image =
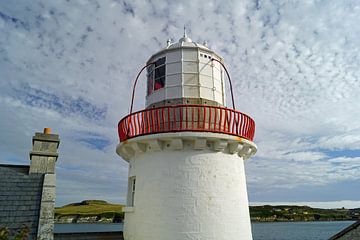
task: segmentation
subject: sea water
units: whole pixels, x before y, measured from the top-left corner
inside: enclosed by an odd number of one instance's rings
[[[327,240],[332,236],[353,223],[353,221],[331,221],[329,222],[281,222],[259,223],[252,223],[253,240]]]
[[[353,221],[332,221],[330,222],[282,222],[260,223],[252,223],[253,240],[327,240],[332,236],[353,223]],[[55,224],[55,233],[70,233],[83,232],[111,232],[122,231],[123,227],[123,224]]]

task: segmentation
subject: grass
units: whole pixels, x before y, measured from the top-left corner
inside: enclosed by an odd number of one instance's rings
[[[123,205],[117,204],[111,204],[101,200],[85,200],[87,201],[83,201],[80,203],[75,203],[67,205],[57,208],[55,208],[55,215],[81,215],[85,216],[106,215],[110,215],[116,213],[122,213],[122,211]]]
[[[250,211],[251,219],[255,221],[311,221],[318,220],[322,221],[337,220],[351,220],[360,216],[360,209],[352,209],[351,211],[347,209],[323,209],[313,208],[306,206],[275,206],[265,205],[263,206],[250,206]],[[119,220],[124,218],[123,207],[125,206],[118,204],[111,204],[101,200],[86,200],[78,203],[69,204],[55,209],[55,217],[60,217],[74,215],[87,217],[88,216],[96,216],[101,219],[104,218],[111,218]]]

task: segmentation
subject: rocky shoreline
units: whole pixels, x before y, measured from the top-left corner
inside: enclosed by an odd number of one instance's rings
[[[107,218],[108,217],[95,216],[91,216],[71,215],[67,215],[65,216],[56,216],[54,220],[56,224],[57,223],[117,223],[122,222],[122,219],[117,219],[113,217]]]
[[[262,206],[250,206],[250,214],[252,222],[297,222],[320,221],[339,221],[356,220],[360,219],[360,208],[352,209],[338,208],[340,209],[328,209],[312,208],[308,206],[302,206],[286,205],[278,206],[264,205]],[[113,204],[100,200],[86,200],[79,203],[75,203],[64,206],[55,210],[55,223],[119,223],[123,221],[124,217],[124,213],[122,210],[123,205],[117,204]]]

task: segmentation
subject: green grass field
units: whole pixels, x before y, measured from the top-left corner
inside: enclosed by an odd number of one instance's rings
[[[325,209],[313,208],[306,206],[275,206],[266,205],[262,206],[250,206],[250,213],[252,221],[314,221],[318,220],[322,221],[345,220],[351,220],[358,219],[360,213],[360,209]],[[82,216],[96,216],[100,219],[105,218],[120,219],[124,219],[123,207],[125,206],[118,204],[112,204],[102,200],[87,200],[77,203],[69,204],[55,209],[55,218],[73,215]]]
[[[78,215],[89,216],[100,215],[118,213],[118,214],[123,212],[122,211],[123,205],[117,204],[111,204],[101,200],[86,200],[79,203],[75,203],[56,208],[55,209],[55,215]]]

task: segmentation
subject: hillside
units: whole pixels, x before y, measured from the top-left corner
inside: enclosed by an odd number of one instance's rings
[[[251,221],[266,221],[270,222],[277,221],[332,221],[351,220],[355,220],[359,219],[360,215],[360,208],[354,209],[347,209],[343,208],[339,209],[328,209],[312,208],[308,206],[299,206],[289,205],[277,206],[266,205],[262,206],[251,206],[250,209]]]
[[[117,222],[121,222],[124,215],[122,211],[123,205],[117,204],[112,204],[102,200],[86,200],[79,203],[74,203],[63,206],[55,209],[55,221],[58,223],[77,223],[100,222],[105,223]]]
[[[286,221],[328,221],[351,220],[357,220],[360,216],[360,208],[352,209],[327,209],[313,208],[306,206],[285,205],[279,206],[263,205],[265,206],[250,206],[251,221],[263,222]],[[55,209],[55,221],[58,223],[103,223],[120,222],[124,219],[124,214],[122,211],[123,205],[107,203],[106,201],[98,200],[86,200],[79,203],[73,203]]]

